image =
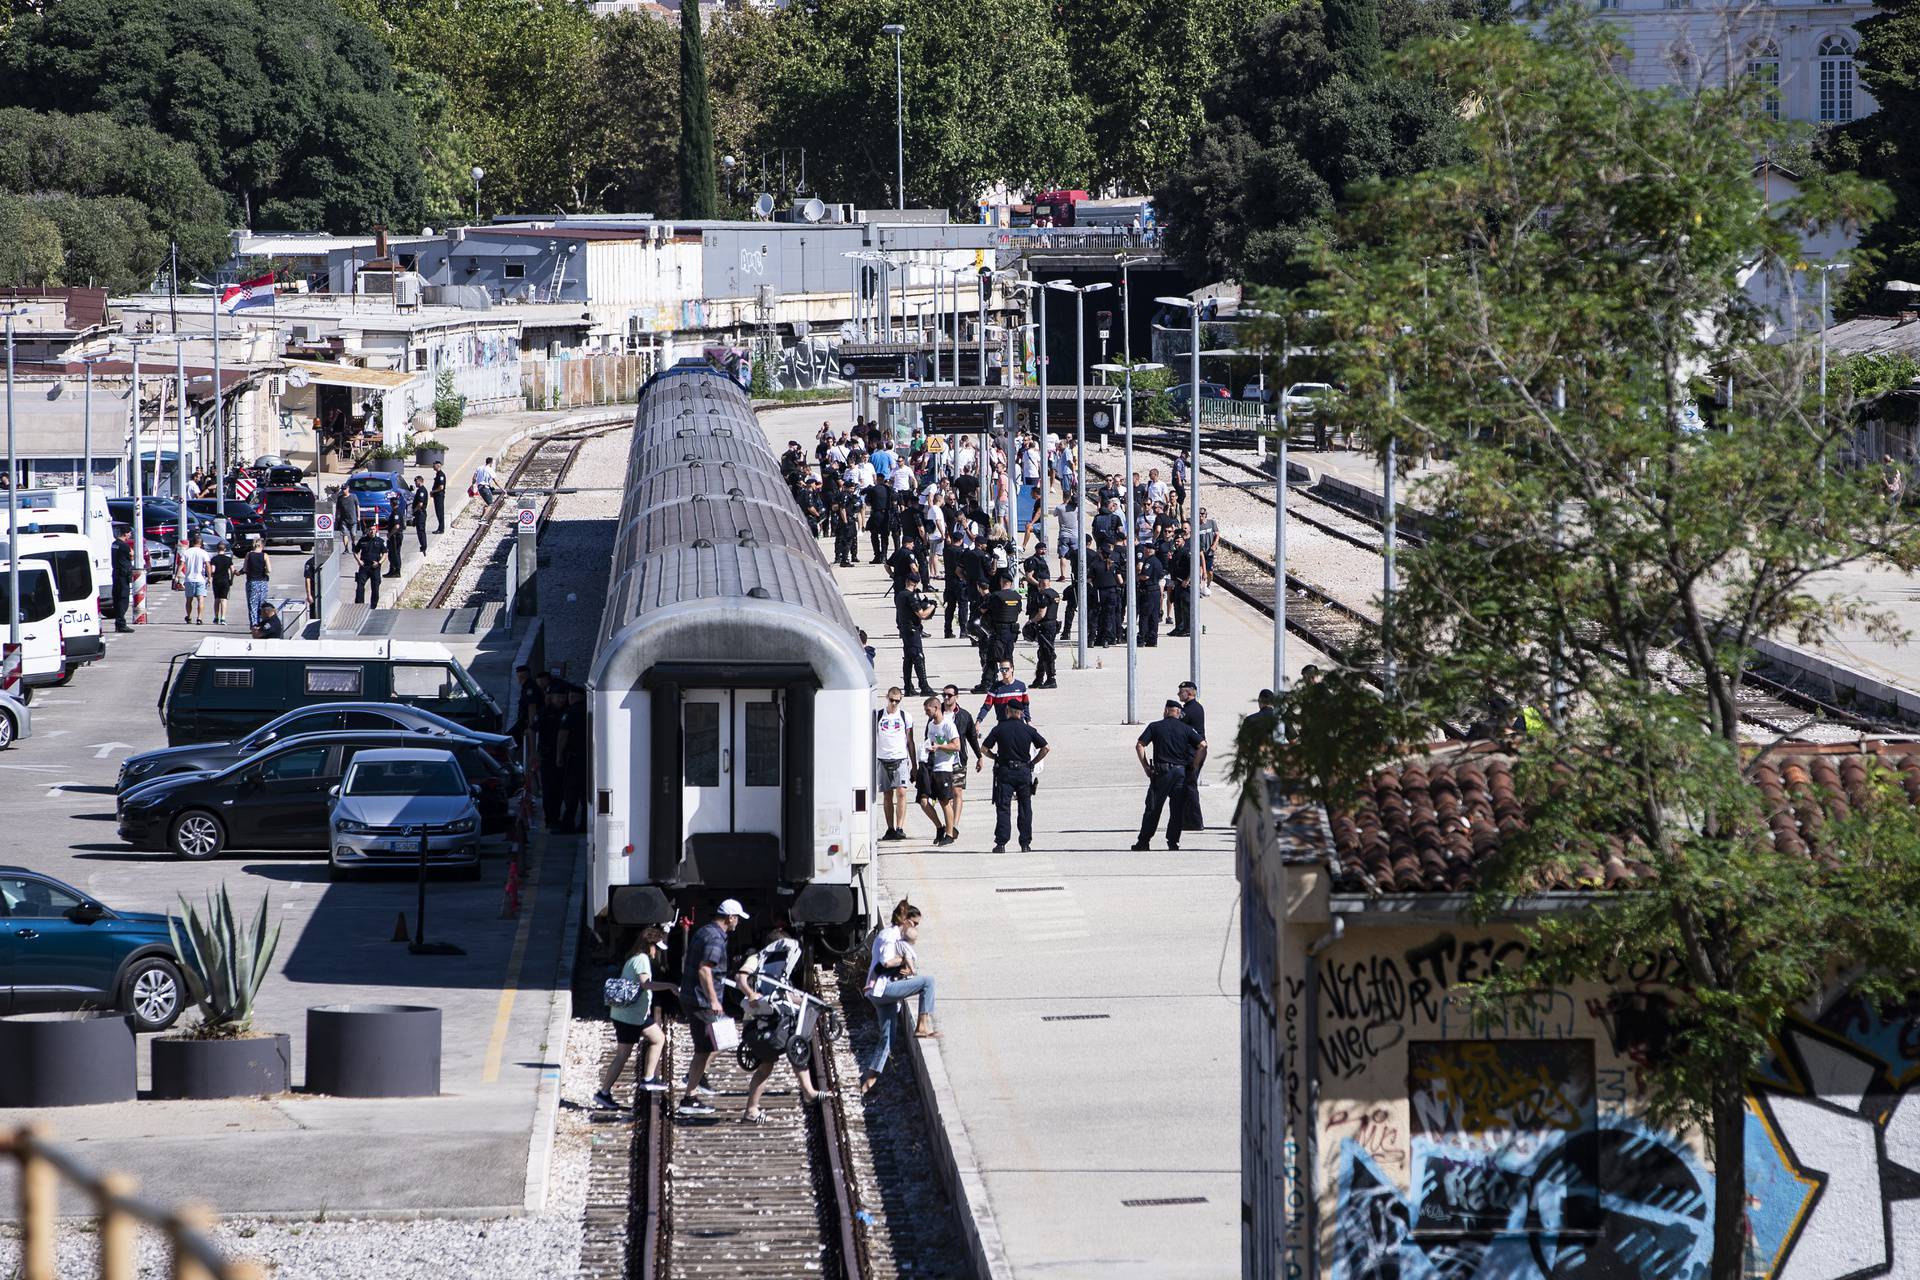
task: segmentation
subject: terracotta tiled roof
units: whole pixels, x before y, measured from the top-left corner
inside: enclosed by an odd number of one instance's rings
[[[1404,762],[1376,773],[1369,793],[1353,807],[1328,812],[1336,891],[1380,894],[1467,891],[1474,887],[1474,869],[1498,851],[1504,839],[1525,829],[1526,818],[1516,797],[1511,761],[1502,755],[1468,752]],[[1894,770],[1910,803],[1920,808],[1920,748],[1909,742],[1837,746],[1793,745],[1773,752],[1752,774],[1764,801],[1776,850],[1819,855],[1821,829],[1864,803],[1869,756]],[[1615,838],[1606,858],[1544,888],[1565,890],[1619,888],[1651,875],[1650,867],[1634,856],[1635,846]]]

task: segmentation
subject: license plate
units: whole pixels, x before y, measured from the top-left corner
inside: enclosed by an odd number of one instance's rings
[[[276,515],[274,518],[278,521],[285,523],[290,523],[297,522],[301,519],[298,515],[288,514]]]
[[[383,847],[387,852],[406,853],[418,853],[420,840],[416,837],[392,837],[382,840]]]

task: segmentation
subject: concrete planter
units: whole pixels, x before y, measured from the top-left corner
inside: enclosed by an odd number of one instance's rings
[[[167,1037],[154,1039],[151,1047],[152,1097],[168,1099],[214,1099],[278,1094],[288,1090],[291,1072],[290,1037],[284,1033],[246,1038],[214,1040]]]
[[[134,1100],[137,1093],[137,1045],[129,1015],[113,1012],[23,1014],[0,1018],[0,1107],[43,1107],[84,1105]]]
[[[397,475],[401,473],[405,466],[405,458],[395,457],[394,458],[374,459],[370,461],[369,466],[372,472]]]
[[[305,1089],[309,1092],[344,1097],[387,1097],[432,1096],[440,1092],[442,1014],[437,1007],[369,1004],[321,1006],[308,1009]]]
[[[447,451],[443,449],[431,448],[416,448],[415,453],[415,465],[422,467],[428,467],[444,463]]]

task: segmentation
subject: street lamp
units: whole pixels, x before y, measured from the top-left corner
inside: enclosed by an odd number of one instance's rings
[[[895,44],[896,62],[896,133],[897,173],[896,192],[898,209],[904,212],[904,180],[903,81],[902,38],[906,29],[903,24],[891,23],[881,27],[882,32],[892,36]]]
[[[476,164],[470,170],[474,191],[474,216],[476,224],[480,219],[480,184],[485,175],[485,170]]]
[[[1076,478],[1073,499],[1078,535],[1076,542],[1076,669],[1085,669],[1088,664],[1088,640],[1086,547],[1089,528],[1085,499],[1085,398],[1086,384],[1084,306],[1085,295],[1111,288],[1110,282],[1097,282],[1078,287],[1065,280],[1046,281],[1046,288],[1074,294],[1076,310]]]
[[[141,351],[146,344],[169,341],[166,335],[125,336],[117,340],[131,348],[131,387],[132,447],[131,465],[134,505],[132,515],[134,577],[129,605],[134,614],[132,622],[138,626],[147,623],[145,604],[147,580],[146,547],[144,514],[145,484],[141,460]],[[158,443],[156,434],[156,484],[158,463]]]
[[[81,357],[80,362],[84,365],[85,377],[83,401],[83,535],[91,537],[91,492],[93,485],[92,412],[91,404],[92,400],[95,366],[108,358],[107,352]]]
[[[8,613],[8,634],[9,654],[17,661],[25,662],[21,653],[19,568],[21,553],[18,538],[19,499],[17,493],[18,471],[15,424],[15,318],[31,313],[31,308],[23,305],[9,308],[3,314],[5,319],[6,370],[5,399],[6,420],[9,584]]]
[[[1124,446],[1123,483],[1126,504],[1125,531],[1127,551],[1126,577],[1127,605],[1125,613],[1127,637],[1127,665],[1126,724],[1139,723],[1137,704],[1137,631],[1135,623],[1136,576],[1137,572],[1133,472],[1133,403],[1132,380],[1135,371],[1155,371],[1165,367],[1155,362],[1144,362],[1138,365],[1128,363],[1119,365],[1103,364],[1094,367],[1101,373],[1122,373],[1124,377]]]
[[[1189,463],[1189,493],[1191,513],[1189,605],[1188,624],[1190,647],[1190,680],[1199,688],[1201,672],[1199,604],[1202,581],[1202,559],[1199,548],[1200,456],[1200,323],[1204,300],[1186,297],[1158,297],[1155,301],[1163,305],[1188,309],[1190,314],[1191,330],[1189,404],[1190,432]],[[1282,618],[1276,625],[1285,625]]]
[[[1038,447],[1041,466],[1040,489],[1037,501],[1037,513],[1041,521],[1042,535],[1042,554],[1058,543],[1047,541],[1048,526],[1046,516],[1052,469],[1050,441],[1046,325],[1046,288],[1038,281],[1029,278],[1013,281],[1014,287],[1024,290],[1038,301],[1038,319],[1035,325],[1037,346],[1037,367],[1040,393],[1039,404],[1039,438]]]

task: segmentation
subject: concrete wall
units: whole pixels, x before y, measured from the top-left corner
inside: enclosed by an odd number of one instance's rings
[[[1668,972],[1618,973],[1610,981],[1533,991],[1488,1014],[1467,1009],[1454,989],[1526,956],[1517,929],[1440,921],[1372,923],[1380,914],[1343,915],[1343,900],[1316,898],[1325,873],[1308,863],[1282,864],[1281,842],[1264,839],[1242,811],[1243,975],[1271,970],[1263,982],[1243,977],[1243,1098],[1250,1121],[1243,1167],[1246,1276],[1422,1280],[1695,1280],[1710,1262],[1713,1170],[1696,1136],[1662,1131],[1644,1119],[1637,998],[1661,990]],[[1839,990],[1788,1026],[1765,1075],[1753,1084],[1747,1121],[1748,1275],[1783,1280],[1920,1275],[1920,1000],[1880,1012]]]

